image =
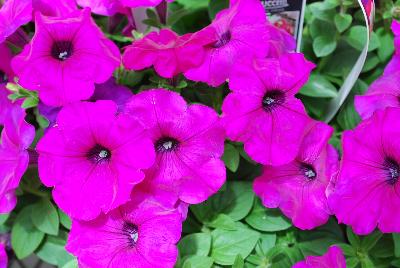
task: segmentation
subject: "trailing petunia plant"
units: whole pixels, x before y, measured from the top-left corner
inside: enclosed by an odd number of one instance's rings
[[[215,267],[256,268],[373,268],[400,267],[400,107],[399,64],[400,2],[389,0],[379,1],[366,64],[349,96],[332,121],[323,122],[327,104],[335,97],[366,42],[367,31],[358,1],[348,0],[311,1],[307,3],[301,52],[296,52],[296,43],[292,36],[270,22],[260,0],[51,0],[0,0],[0,267],[40,267],[45,264],[61,268],[208,268]]]

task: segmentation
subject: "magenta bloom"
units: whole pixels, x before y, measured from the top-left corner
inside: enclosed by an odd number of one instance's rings
[[[14,74],[11,68],[11,60],[13,56],[10,50],[6,44],[4,43],[0,43],[0,60],[1,58],[0,65],[0,83],[7,80],[12,80]]]
[[[156,6],[165,0],[120,0],[120,1],[124,6],[129,7],[149,7]],[[175,0],[166,0],[166,2],[172,2]]]
[[[6,253],[5,246],[4,244],[0,243],[0,268],[7,268],[8,266],[8,257]]]
[[[33,127],[24,121],[25,115],[25,111],[18,105],[21,103],[12,104],[7,97],[7,91],[3,83],[0,87],[0,125],[4,126],[1,132],[0,149],[0,213],[8,213],[16,206],[16,197],[14,191],[18,186],[21,178],[28,166],[29,160],[27,149],[33,141],[35,135],[35,131]]]
[[[265,10],[259,0],[240,0],[234,1],[232,0],[229,9],[225,9],[218,13],[211,25],[200,31],[201,35],[208,35],[209,42],[206,48],[206,54],[204,62],[198,67],[185,72],[185,75],[188,79],[205,82],[213,86],[218,86],[223,83],[232,76],[231,72],[236,67],[241,68],[237,61],[242,58],[250,59],[255,56],[259,57],[263,57],[267,56],[269,47],[268,42],[269,38]]]
[[[394,39],[395,53],[392,58],[391,60],[385,68],[384,75],[390,75],[390,74],[398,72],[400,67],[400,22],[393,20],[391,27],[394,35]]]
[[[217,113],[212,109],[206,106],[198,104],[187,105],[184,99],[177,93],[161,89],[142,92],[133,97],[127,105],[126,111],[141,120],[150,133],[156,152],[156,161],[152,168],[146,172],[146,180],[153,180],[157,186],[167,188],[176,193],[182,201],[190,204],[199,203],[205,200],[211,195],[217,192],[224,182],[226,177],[225,165],[220,159],[224,150],[224,140],[225,134]]]
[[[339,157],[335,150],[328,142],[333,131],[331,127],[323,123],[315,123],[303,140],[300,150],[295,160],[288,164],[276,167],[269,166],[265,166],[263,170],[263,174],[254,181],[254,191],[262,200],[265,206],[271,208],[280,208],[285,215],[292,219],[294,225],[301,229],[312,229],[326,223],[331,213],[328,208],[327,199],[325,192],[331,178],[337,174]]]
[[[146,179],[138,185],[137,185],[131,195],[131,200],[137,202],[145,199],[151,196],[156,196],[159,203],[166,209],[174,209],[181,214],[182,222],[186,219],[188,211],[189,205],[187,203],[180,201],[178,195],[171,192],[170,186],[159,185],[157,182],[150,179]]]
[[[149,7],[156,6],[164,0],[77,0],[78,4],[83,7],[90,7],[92,12],[98,14],[107,16],[111,16],[117,13],[126,13],[126,7],[130,8],[143,7]],[[174,0],[167,0],[167,2],[171,2]]]
[[[296,49],[296,41],[292,35],[285,31],[269,23],[267,25],[268,37],[269,37],[267,41],[269,46],[267,58],[277,58],[281,55],[286,53],[295,51]]]
[[[372,232],[377,225],[383,233],[400,232],[400,218],[398,212],[400,204],[400,185],[399,181],[400,173],[400,144],[399,140],[400,134],[400,110],[396,108],[388,108],[383,111],[378,111],[370,118],[362,122],[355,130],[343,132],[343,157],[340,172],[333,191],[329,197],[329,203],[339,222],[351,225],[355,233],[362,235]]]
[[[73,12],[77,10],[77,6],[75,2],[76,1],[66,0],[30,0],[32,1],[33,9],[36,11],[40,11],[43,15],[50,16],[61,17]]]
[[[79,267],[93,267],[126,268],[130,267],[141,268],[171,268],[174,266],[178,253],[176,245],[180,238],[182,225],[180,214],[174,210],[166,210],[151,198],[138,204],[132,202],[112,211],[108,215],[103,215],[93,221],[87,222],[73,221],[72,227],[66,247],[66,250],[78,257]]]
[[[346,264],[344,256],[342,251],[339,247],[335,246],[331,246],[326,254],[322,256],[308,256],[305,260],[298,263],[293,266],[292,268],[346,268]]]
[[[64,107],[58,115],[56,125],[48,130],[36,147],[39,154],[39,174],[42,181],[47,187],[54,187],[53,196],[56,203],[70,216],[78,219],[87,220],[93,219],[102,212],[106,213],[130,200],[130,194],[134,186],[144,179],[144,175],[141,169],[150,167],[154,162],[154,150],[152,142],[144,136],[143,127],[133,118],[123,115],[117,115],[117,105],[111,101],[99,101],[95,103],[84,102],[72,104]]]
[[[117,13],[124,13],[124,8],[120,0],[78,0],[76,1],[80,6],[85,7],[90,7],[91,11],[94,13],[107,16],[111,16]]]
[[[47,17],[36,13],[36,32],[30,44],[26,45],[21,54],[15,57],[12,62],[12,67],[16,74],[20,78],[19,82],[22,86],[31,90],[38,90],[40,99],[47,105],[56,106],[61,106],[71,102],[87,99],[94,93],[94,83],[103,83],[110,78],[114,70],[120,63],[120,55],[117,46],[106,38],[91,18],[89,9],[85,9],[61,18]]]
[[[25,24],[32,20],[32,0],[6,0],[4,4],[0,10],[0,43],[4,42],[5,39],[16,31],[20,26]]]
[[[161,76],[167,78],[172,78],[178,74],[200,65],[204,58],[204,44],[198,36],[190,34],[179,36],[174,32],[168,29],[162,29],[159,33],[155,32],[152,32],[140,40],[136,41],[131,45],[127,47],[123,56],[123,62],[126,68],[136,70],[140,70],[154,66],[155,71]]]
[[[384,75],[373,83],[370,87],[365,95],[360,96],[356,96],[355,101],[355,106],[362,119],[366,119],[370,117],[375,111],[384,109],[387,107],[400,107],[400,73],[398,72],[387,75]]]
[[[305,127],[311,120],[307,115],[303,105],[299,99],[295,98],[296,94],[307,80],[313,65],[305,60],[302,54],[285,54],[279,59],[259,59],[254,61],[253,66],[245,64],[235,71],[229,82],[229,86],[232,91],[225,99],[222,108],[227,135],[231,140],[243,142],[245,150],[253,160],[263,164],[275,166],[289,163],[296,157],[304,134]]]
[[[123,86],[119,85],[115,83],[115,79],[112,77],[106,82],[102,84],[96,84],[94,93],[89,100],[94,102],[98,100],[112,100],[117,104],[118,108],[118,112],[124,111],[126,102],[128,101],[133,94],[129,89]],[[38,106],[41,115],[43,115],[49,122],[49,127],[53,126],[56,122],[57,116],[62,107],[57,107],[45,105],[44,103],[40,102]]]

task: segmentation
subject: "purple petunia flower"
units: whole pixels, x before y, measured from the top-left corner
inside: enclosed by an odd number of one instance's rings
[[[355,97],[355,107],[357,111],[360,115],[362,119],[366,119],[370,117],[374,112],[378,110],[382,110],[388,107],[400,107],[400,72],[396,72],[381,77],[372,84],[365,95]]]
[[[117,13],[126,13],[125,8],[149,7],[153,7],[159,5],[163,0],[77,0],[78,4],[83,7],[90,7],[92,12],[102,15],[109,16],[115,15]],[[172,2],[175,0],[165,0],[168,2]]]
[[[4,84],[0,84],[0,125],[4,126],[1,132],[0,149],[0,213],[8,213],[15,207],[16,203],[15,190],[18,186],[21,179],[28,166],[29,160],[29,156],[27,150],[34,138],[35,132],[34,127],[24,121],[25,115],[25,111],[20,107],[20,103],[11,103],[7,97],[7,91]]]
[[[342,251],[340,247],[335,246],[331,246],[326,254],[322,256],[308,256],[305,260],[298,263],[293,266],[292,268],[346,268],[346,262]]]
[[[111,100],[117,104],[118,108],[118,112],[124,112],[126,102],[128,101],[133,94],[129,89],[123,86],[119,85],[115,83],[115,79],[113,77],[102,84],[96,84],[94,93],[89,100],[90,101],[94,102],[98,100]],[[40,114],[44,116],[49,122],[49,127],[52,127],[56,123],[56,119],[58,114],[62,107],[49,106],[44,104],[45,103],[39,102],[38,107]]]
[[[94,103],[86,102],[71,104],[63,108],[58,115],[56,125],[49,129],[36,146],[39,153],[39,174],[42,181],[47,187],[54,187],[53,196],[56,203],[70,216],[78,219],[87,220],[95,219],[101,212],[106,213],[130,200],[130,194],[134,186],[144,179],[144,174],[141,169],[150,167],[154,162],[155,153],[152,142],[144,136],[144,130],[140,123],[132,118],[125,115],[117,114],[117,105],[111,101],[98,101]]]
[[[171,78],[190,69],[198,66],[202,63],[205,54],[204,47],[205,41],[198,35],[187,34],[182,36],[179,36],[174,32],[168,29],[163,29],[158,32],[152,32],[144,37],[145,38],[136,41],[131,45],[127,47],[123,56],[123,63],[126,68],[136,70],[140,70],[154,66],[155,71],[161,76],[167,78]]]
[[[301,229],[312,229],[318,226],[325,224],[329,218],[330,213],[325,192],[330,180],[337,174],[339,157],[335,149],[328,142],[333,131],[331,127],[323,123],[315,123],[303,140],[299,153],[295,160],[288,164],[276,167],[269,166],[265,166],[263,170],[263,174],[254,181],[254,191],[262,199],[263,203],[266,207],[273,208],[279,207],[286,216],[292,219],[294,225]]]
[[[36,32],[30,44],[26,45],[21,54],[15,57],[12,62],[12,67],[19,79],[19,83],[24,87],[30,90],[38,90],[40,99],[47,105],[60,106],[76,101],[87,99],[94,93],[94,83],[103,83],[110,78],[114,70],[120,63],[120,55],[117,46],[107,39],[91,18],[89,9],[85,9],[61,18],[46,17],[36,12]]]
[[[262,164],[275,166],[289,163],[296,157],[303,137],[305,133],[305,128],[311,120],[307,115],[301,101],[294,96],[307,80],[314,65],[304,59],[303,54],[284,54],[278,59],[258,59],[254,61],[253,66],[245,64],[235,71],[230,80],[229,85],[232,92],[225,98],[222,108],[227,135],[231,140],[243,142],[245,150],[252,159]]]
[[[36,11],[40,11],[43,15],[50,16],[61,17],[73,12],[77,10],[77,6],[75,1],[67,0],[31,0],[32,2],[33,9]]]
[[[111,268],[126,268],[130,267],[141,268],[171,268],[174,266],[178,253],[176,245],[180,238],[182,225],[180,214],[174,210],[167,210],[162,206],[158,204],[154,198],[148,197],[140,203],[135,202],[131,202],[104,215],[92,221],[88,222],[73,221],[72,227],[66,247],[66,250],[78,257],[79,267],[88,268],[106,267]]]
[[[6,0],[4,4],[0,9],[0,43],[4,42],[6,38],[14,33],[20,26],[25,24],[32,20],[32,0]]]
[[[210,41],[206,48],[206,55],[203,64],[186,72],[185,75],[188,79],[205,82],[213,86],[219,86],[232,76],[231,72],[236,67],[240,68],[237,61],[242,58],[265,57],[268,53],[268,33],[266,16],[264,8],[259,0],[231,0],[230,7],[219,12],[211,25],[205,28],[198,33],[204,35],[204,30]]]
[[[400,63],[400,22],[393,20],[392,23],[391,28],[394,35],[394,40],[395,52],[392,58],[385,68],[384,73],[384,75],[389,75],[393,73],[397,73],[399,71]]]
[[[123,5],[127,7],[147,7],[156,6],[160,4],[163,0],[120,0]],[[175,0],[165,0],[167,2],[172,2]]]
[[[82,6],[83,7],[89,7],[93,13],[101,15],[110,16],[111,16],[117,13],[125,13],[124,8],[121,3],[120,0],[77,0],[78,5]]]
[[[400,142],[398,138],[400,134],[400,108],[388,108],[383,111],[376,111],[373,116],[363,122],[354,130],[344,131],[343,136],[343,157],[338,178],[328,199],[331,208],[340,222],[350,225],[357,234],[364,235],[373,231],[377,225],[383,233],[400,232],[400,218],[398,214],[398,209],[400,205],[400,185],[399,181],[400,173]]]
[[[183,201],[190,204],[199,203],[218,191],[225,181],[226,173],[224,164],[220,159],[224,150],[224,140],[225,134],[217,113],[212,109],[206,106],[198,104],[187,105],[184,99],[177,93],[161,89],[140,92],[127,103],[126,112],[138,118],[148,130],[152,139],[156,153],[156,162],[146,173],[146,180],[153,180],[158,187],[164,187],[175,193]]]

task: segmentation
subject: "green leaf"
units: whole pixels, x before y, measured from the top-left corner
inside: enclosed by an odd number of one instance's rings
[[[332,22],[336,13],[336,9],[329,5],[325,5],[327,4],[324,2],[315,2],[317,3],[313,3],[308,6],[312,13],[317,19],[325,21],[328,23]]]
[[[71,228],[71,223],[72,225],[71,219],[67,216],[69,215],[67,215],[59,209],[58,210],[58,211],[60,222],[66,229],[70,230]]]
[[[9,217],[10,214],[0,214],[0,225],[2,225],[6,222]]]
[[[360,260],[361,264],[361,268],[374,268],[376,267],[371,259],[367,256],[365,257]]]
[[[395,256],[398,258],[400,258],[400,233],[393,233],[393,238],[395,250],[394,253],[395,251]]]
[[[302,252],[305,256],[312,255],[321,255],[325,254],[329,247],[335,244],[339,244],[345,242],[345,239],[341,228],[338,223],[332,219],[327,222],[329,223],[314,229],[311,231],[299,231],[298,234],[297,243]]]
[[[251,212],[245,219],[246,223],[247,223],[252,227],[260,231],[273,232],[285,230],[291,227],[291,223],[286,217],[281,214],[279,210],[275,209],[269,209],[264,207],[258,199],[257,199],[253,208]]]
[[[353,268],[357,267],[357,266],[360,262],[358,258],[356,257],[349,257],[351,258],[346,258],[346,267],[349,268]]]
[[[337,119],[338,124],[344,129],[352,129],[356,126],[357,126],[361,119],[358,113],[356,112],[354,104],[354,95],[360,95],[364,93],[368,87],[368,85],[363,81],[359,79],[356,83],[347,99],[344,104],[341,108],[338,114]]]
[[[34,252],[44,238],[44,233],[38,230],[33,224],[31,219],[31,215],[33,210],[33,205],[24,207],[18,215],[13,225],[11,235],[11,241],[12,247],[18,259],[22,259],[28,256]]]
[[[360,51],[363,49],[367,41],[367,31],[366,27],[357,25],[359,26],[354,26],[350,28],[350,29],[346,35],[346,39],[350,46]],[[373,32],[371,32],[371,37],[370,44],[368,50],[368,51],[372,51],[376,49],[380,46],[380,42],[378,36]]]
[[[226,143],[225,146],[224,153],[222,157],[223,161],[224,161],[225,165],[230,171],[235,172],[236,172],[239,166],[240,156],[239,151],[232,145],[228,143]]]
[[[69,262],[62,266],[62,268],[78,268],[78,263],[76,259],[73,259],[69,261]]]
[[[400,268],[400,259],[397,259],[393,261],[392,260],[391,265],[395,267]]]
[[[238,255],[237,255],[233,265],[232,264],[232,268],[243,268],[244,266],[244,261],[240,254]]]
[[[348,29],[350,26],[352,22],[352,16],[348,14],[344,14],[341,13],[337,14],[336,14],[334,19],[335,25],[338,31],[341,33]]]
[[[190,255],[207,256],[210,250],[211,244],[211,235],[208,233],[196,233],[192,234],[189,234],[182,238],[178,245],[179,252],[181,257]]]
[[[209,0],[178,0],[174,1],[182,5],[187,9],[192,9],[207,8],[209,3]]]
[[[260,239],[260,245],[262,252],[263,250],[264,255],[268,253],[268,251],[272,249],[275,245],[276,244],[277,236],[275,233],[262,233]]]
[[[317,57],[324,57],[329,55],[335,50],[337,46],[337,42],[334,36],[317,36],[313,41],[313,48],[314,52]]]
[[[219,214],[218,216],[209,223],[206,225],[213,228],[215,228],[229,230],[235,230],[236,228],[235,221],[230,217],[224,214]]]
[[[357,253],[354,247],[353,247],[348,244],[340,243],[341,244],[337,244],[342,250],[344,255],[347,256],[356,257],[357,255]]]
[[[356,62],[359,55],[359,51],[350,46],[346,43],[340,41],[336,50],[329,58],[328,64],[322,68],[323,73],[326,74],[338,77],[346,77]]]
[[[387,32],[384,28],[380,28],[376,30],[376,32],[381,44],[378,48],[377,53],[380,60],[380,61],[384,63],[390,59],[394,52],[394,46],[393,37],[392,33]]]
[[[382,236],[382,237],[376,244],[369,252],[369,256],[370,255],[375,258],[393,258],[393,257],[395,253],[395,247],[392,235],[390,234],[386,234]]]
[[[336,30],[334,25],[332,24],[334,23],[323,21],[318,19],[314,19],[311,23],[309,27],[310,27],[310,34],[313,39],[315,39],[320,36],[330,37],[334,37],[336,34]]]
[[[33,206],[31,217],[33,224],[41,231],[48,234],[53,235],[57,235],[59,228],[59,219],[58,215],[57,210],[54,206],[50,201],[46,199],[42,199],[42,200],[35,204]]]
[[[379,57],[375,54],[374,53],[370,53],[368,56],[366,61],[363,67],[362,71],[363,73],[366,72],[373,70],[380,62],[380,61]]]
[[[229,7],[229,0],[210,0],[209,2],[208,11],[210,19],[214,19],[217,13],[220,11]]]
[[[347,238],[349,242],[353,247],[358,248],[360,247],[361,243],[360,238],[352,231],[351,227],[347,226],[346,230]]]
[[[377,243],[382,237],[383,235],[379,230],[375,230],[375,231],[362,239],[361,244],[361,248],[365,250],[367,252],[371,250]]]
[[[243,225],[244,224],[237,223],[237,230],[233,231],[224,230],[216,229],[211,233],[213,241],[211,251],[211,255],[217,264],[226,265],[231,265],[235,262],[236,256],[240,254],[242,257],[246,258],[251,252],[255,246],[260,236],[258,232],[251,230]]]
[[[47,236],[45,240],[43,245],[39,248],[37,252],[37,256],[42,260],[48,263],[61,267],[65,265],[71,261],[73,261],[74,257],[65,250],[65,248],[66,240],[59,237],[49,236]]]
[[[188,258],[187,258],[183,264],[182,268],[211,268],[213,263],[213,259],[209,257],[203,256],[192,256]]]
[[[318,74],[312,74],[309,79],[308,83],[300,90],[300,94],[307,96],[319,98],[333,98],[337,96],[337,91],[334,85],[322,75]]]
[[[23,102],[21,106],[22,108],[27,109],[34,107],[36,107],[38,105],[39,101],[37,98],[31,97],[27,97]]]
[[[254,194],[252,190],[252,185],[248,182],[243,182],[235,181],[233,182],[228,182],[226,188],[222,190],[218,193],[199,205],[194,205],[190,206],[191,210],[200,222],[209,222],[213,220],[219,214],[225,214],[232,218],[234,221],[238,221],[244,218],[249,212],[253,206]]]

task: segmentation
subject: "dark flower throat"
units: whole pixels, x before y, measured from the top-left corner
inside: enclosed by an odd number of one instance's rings
[[[300,165],[300,169],[303,174],[306,178],[307,180],[311,181],[317,178],[317,174],[313,166],[309,164],[305,163],[301,163]]]
[[[128,245],[131,247],[135,247],[137,243],[138,238],[139,238],[138,228],[135,224],[125,221],[122,227],[122,234],[127,237],[128,241]]]
[[[285,101],[285,94],[283,91],[279,90],[269,90],[271,91],[267,91],[262,100],[262,106],[265,111],[269,112],[273,111],[276,107],[284,103]]]
[[[71,57],[73,53],[73,45],[71,41],[57,41],[53,43],[51,50],[51,56],[56,59],[60,61],[64,61]]]
[[[87,158],[91,161],[95,163],[99,163],[107,161],[111,158],[111,151],[104,147],[104,146],[97,144],[87,153]]]
[[[171,152],[176,150],[179,145],[179,141],[177,139],[170,137],[163,137],[158,140],[157,140],[155,144],[155,148],[156,152],[160,153]]]
[[[400,167],[397,161],[389,157],[388,156],[385,160],[383,165],[386,177],[386,182],[390,185],[394,185],[398,182],[400,175]]]
[[[231,40],[232,36],[230,31],[227,31],[219,36],[219,40],[218,40],[211,45],[214,48],[219,48],[224,46],[228,44]]]

